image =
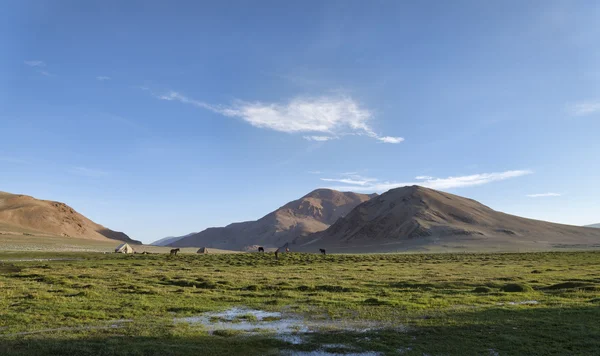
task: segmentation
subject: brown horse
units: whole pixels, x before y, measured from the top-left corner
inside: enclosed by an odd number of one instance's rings
[[[170,251],[170,255],[174,256],[178,255],[177,254],[180,250],[180,248],[175,248],[177,249],[171,249]]]
[[[324,249],[319,249],[319,250],[322,255],[326,255],[326,250]]]
[[[258,252],[260,252],[264,253],[265,251],[263,247],[258,247]]]

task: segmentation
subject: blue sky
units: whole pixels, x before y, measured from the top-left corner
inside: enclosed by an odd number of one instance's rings
[[[529,217],[578,225],[600,222],[600,164],[600,41],[600,4],[596,1],[458,1],[454,2],[344,1],[169,2],[165,1],[17,1],[4,3],[0,32],[0,190],[63,201],[97,222],[147,242],[169,235],[180,235],[232,222],[257,218],[319,186],[362,192],[381,192],[399,185],[416,183],[473,198],[500,211]]]

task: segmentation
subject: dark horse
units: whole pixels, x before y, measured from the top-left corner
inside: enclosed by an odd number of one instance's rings
[[[258,247],[258,252],[260,252],[264,253],[265,252],[263,247]]]
[[[326,250],[324,249],[319,249],[319,250],[322,255],[326,255]]]
[[[177,255],[177,253],[181,250],[178,248],[174,249],[171,249],[170,251],[170,255]]]

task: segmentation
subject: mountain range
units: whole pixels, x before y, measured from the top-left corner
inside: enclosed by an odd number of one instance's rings
[[[329,189],[317,189],[298,199],[288,203],[263,217],[255,221],[233,223],[224,227],[209,228],[198,233],[188,235],[169,243],[168,246],[179,247],[207,247],[223,249],[246,250],[255,250],[258,246],[271,247],[277,247],[297,237],[324,230],[358,205],[377,195],[375,194],[368,195],[349,192],[341,192]]]
[[[496,211],[476,201],[455,195],[417,186],[408,186],[391,190],[359,205],[324,231],[294,238],[291,245],[293,250],[302,251],[314,251],[317,247],[336,252],[385,252],[409,250],[433,250],[437,248],[445,250],[463,250],[478,249],[509,250],[548,249],[566,247],[600,247],[600,230],[559,224],[523,218]]]
[[[0,192],[0,231],[4,233],[12,233],[16,232],[20,234],[57,236],[81,239],[106,241],[115,240],[140,244],[141,242],[132,239],[124,233],[112,230],[94,222],[77,212],[69,206],[60,202],[36,199],[30,196]]]
[[[600,228],[600,223],[596,224],[586,225],[586,227],[596,228]]]
[[[156,246],[168,246],[168,245],[186,237],[196,234],[195,232],[182,236],[171,236],[160,239],[151,243],[151,245]]]
[[[324,189],[318,189],[297,200],[287,204],[258,220],[231,224],[220,228],[210,228],[198,233],[179,238],[168,245],[180,247],[209,247],[240,250],[255,250],[258,246],[271,247],[281,247],[287,243],[293,251],[318,251],[321,247],[332,252],[366,252],[480,250],[504,251],[527,250],[546,250],[560,248],[579,248],[600,247],[600,230],[559,224],[529,219],[498,212],[474,200],[443,192],[418,186],[408,186],[394,189],[380,195],[368,195]]]

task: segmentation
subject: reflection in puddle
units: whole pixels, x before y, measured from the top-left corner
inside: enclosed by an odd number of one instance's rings
[[[501,303],[501,302],[496,304],[499,305],[505,305],[503,304],[512,305],[535,305],[539,304],[539,302],[535,300],[528,300],[527,301],[513,302]]]
[[[202,324],[209,332],[226,329],[253,332],[263,331],[275,333],[280,335],[309,333],[317,331],[341,331],[364,332],[371,330],[384,328],[384,324],[366,321],[320,320],[306,320],[296,315],[250,309],[235,307],[222,312],[213,312],[205,313],[199,316],[176,318],[173,321],[194,324]],[[398,329],[398,325],[394,328]]]
[[[361,321],[355,321],[307,320],[297,315],[235,307],[221,312],[213,312],[205,313],[199,316],[175,318],[174,322],[179,323],[200,324],[210,333],[221,330],[233,330],[245,332],[249,335],[260,333],[271,334],[277,339],[293,345],[299,345],[305,343],[308,334],[321,331],[350,331],[359,333],[386,327],[380,323]],[[382,355],[376,352],[358,352],[352,353],[353,347],[341,344],[323,344],[319,350],[309,351],[280,350],[282,355],[319,356],[341,355],[342,354],[326,351],[330,348],[349,349],[342,355],[369,356]],[[395,329],[405,329],[396,325]]]
[[[222,312],[210,313],[206,313],[200,316],[179,318],[175,318],[175,322],[183,322],[193,324],[201,324],[210,332],[217,330],[235,330],[251,332],[257,332],[261,331],[270,332],[278,334],[291,334],[295,332],[302,333],[310,332],[308,328],[301,319],[288,317],[283,318],[281,313],[239,308],[233,308]]]

